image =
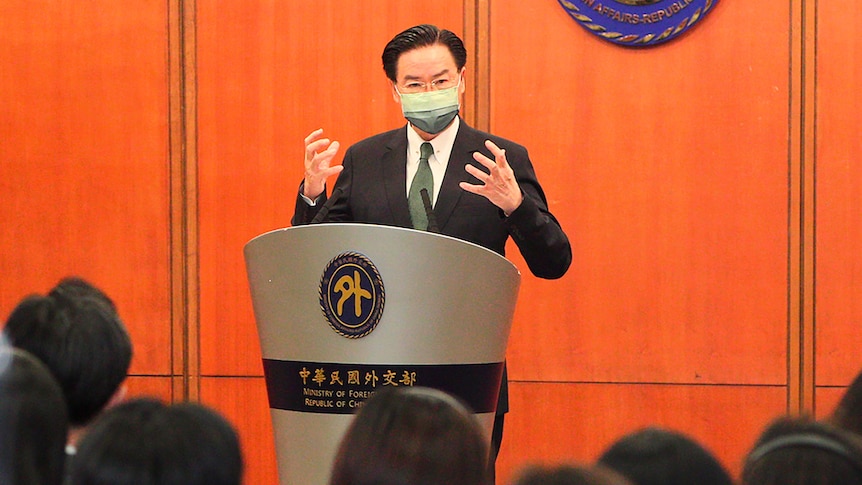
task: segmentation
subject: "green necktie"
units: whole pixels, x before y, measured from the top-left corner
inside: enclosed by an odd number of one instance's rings
[[[433,175],[430,168],[428,159],[433,153],[433,147],[430,143],[426,142],[420,146],[420,156],[418,169],[412,181],[408,194],[408,202],[410,214],[414,229],[423,230],[427,230],[428,224],[428,219],[422,199],[421,194],[422,188],[427,189],[429,198],[433,201]]]

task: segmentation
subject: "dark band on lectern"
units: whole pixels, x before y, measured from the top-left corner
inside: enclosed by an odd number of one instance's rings
[[[374,391],[385,386],[421,386],[435,388],[449,393],[461,399],[476,413],[491,413],[495,412],[504,367],[504,363],[420,365],[410,364],[351,364],[291,361],[263,359],[263,366],[271,409],[330,414],[353,414]]]

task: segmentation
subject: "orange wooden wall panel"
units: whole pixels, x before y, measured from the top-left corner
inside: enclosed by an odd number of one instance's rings
[[[573,240],[574,262],[570,274],[556,282],[530,277],[514,246],[508,254],[525,273],[508,357],[513,398],[499,467],[506,478],[527,461],[590,460],[605,444],[637,426],[654,423],[677,427],[702,439],[734,470],[754,437],[771,418],[783,411],[787,398],[788,290],[788,232],[788,165],[792,116],[791,70],[790,20],[805,1],[722,2],[685,36],[661,47],[638,50],[615,47],[588,34],[554,2],[378,2],[373,9],[358,2],[271,2],[195,0],[196,124],[198,186],[199,276],[200,323],[200,372],[205,376],[200,381],[200,399],[225,413],[241,430],[249,483],[275,483],[275,459],[264,383],[261,375],[260,359],[241,250],[251,237],[289,224],[300,168],[302,137],[319,126],[344,146],[403,122],[380,67],[380,49],[395,32],[419,22],[432,22],[465,35],[465,7],[489,8],[490,31],[466,33],[489,39],[490,83],[490,130],[527,146],[554,211]],[[183,380],[170,370],[198,367],[170,361],[187,344],[171,334],[170,181],[169,139],[168,54],[169,2],[95,0],[89,3],[0,1],[0,268],[0,317],[5,318],[24,294],[46,291],[62,277],[75,273],[93,281],[115,299],[136,345],[129,393],[179,400]],[[862,22],[862,7],[817,2],[817,53],[804,53],[816,66],[816,94],[814,131],[816,176],[816,249],[816,415],[828,415],[862,362],[851,343],[862,341],[862,255],[862,191],[859,82],[862,78],[862,49],[854,28]]]
[[[168,377],[138,376],[131,376],[126,380],[127,390],[127,399],[143,397],[149,397],[159,399],[167,403],[174,401],[172,378]]]
[[[862,358],[857,347],[862,340],[862,220],[862,140],[860,135],[862,98],[859,87],[862,82],[862,41],[857,28],[862,24],[862,7],[820,2],[818,6],[816,125],[816,284],[816,384],[821,385],[846,386],[862,368]]]
[[[135,350],[132,373],[169,374],[171,337],[169,291],[169,204],[167,144],[167,62],[166,2],[95,0],[91,2],[7,0],[0,3],[0,133],[0,249],[0,312],[4,319],[23,295],[47,292],[62,276],[79,275],[101,287],[115,300],[134,340]]]
[[[838,404],[844,395],[847,389],[846,387],[817,387],[815,394],[815,411],[814,416],[818,419],[828,418],[835,410]]]
[[[201,378],[201,402],[216,409],[234,425],[240,436],[245,468],[244,483],[250,485],[275,485],[278,481],[273,433],[264,378]]]
[[[498,483],[505,483],[527,465],[534,463],[592,463],[612,443],[624,435],[646,426],[659,426],[685,433],[710,450],[733,475],[741,470],[742,459],[765,426],[785,410],[786,391],[782,387],[748,386],[617,384],[560,384],[519,382],[510,385],[510,400],[512,408],[506,419],[506,432],[497,466]]]
[[[722,2],[684,37],[659,47],[638,50],[618,47],[588,34],[555,2],[493,2],[491,10],[491,130],[527,145],[552,207],[572,240],[574,257],[570,273],[557,283],[524,278],[510,349],[510,379],[706,383],[783,384],[786,380],[788,201],[789,2],[773,0],[754,4]],[[750,28],[750,18],[758,18],[758,28]]]
[[[404,123],[397,105],[392,99],[380,61],[381,49],[394,34],[416,23],[432,22],[462,31],[463,7],[461,2],[394,1],[378,3],[373,9],[359,2],[219,2],[197,1],[197,44],[200,237],[201,372],[206,375],[259,375],[261,371],[259,345],[248,292],[242,249],[250,239],[266,231],[289,226],[297,188],[302,176],[303,138],[319,126],[345,147],[360,139]]]

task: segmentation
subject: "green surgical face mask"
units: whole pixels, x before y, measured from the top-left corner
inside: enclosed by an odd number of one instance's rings
[[[402,112],[406,119],[417,128],[429,134],[437,134],[448,126],[459,112],[459,97],[460,77],[457,85],[451,88],[413,93],[407,93],[403,94],[397,91],[401,99]]]

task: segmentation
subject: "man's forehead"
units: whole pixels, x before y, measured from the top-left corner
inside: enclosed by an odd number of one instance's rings
[[[414,77],[419,75],[426,76],[430,75],[435,76],[453,72],[457,72],[457,67],[454,57],[445,45],[437,44],[420,47],[403,52],[399,57],[396,65],[397,77],[406,76]]]

